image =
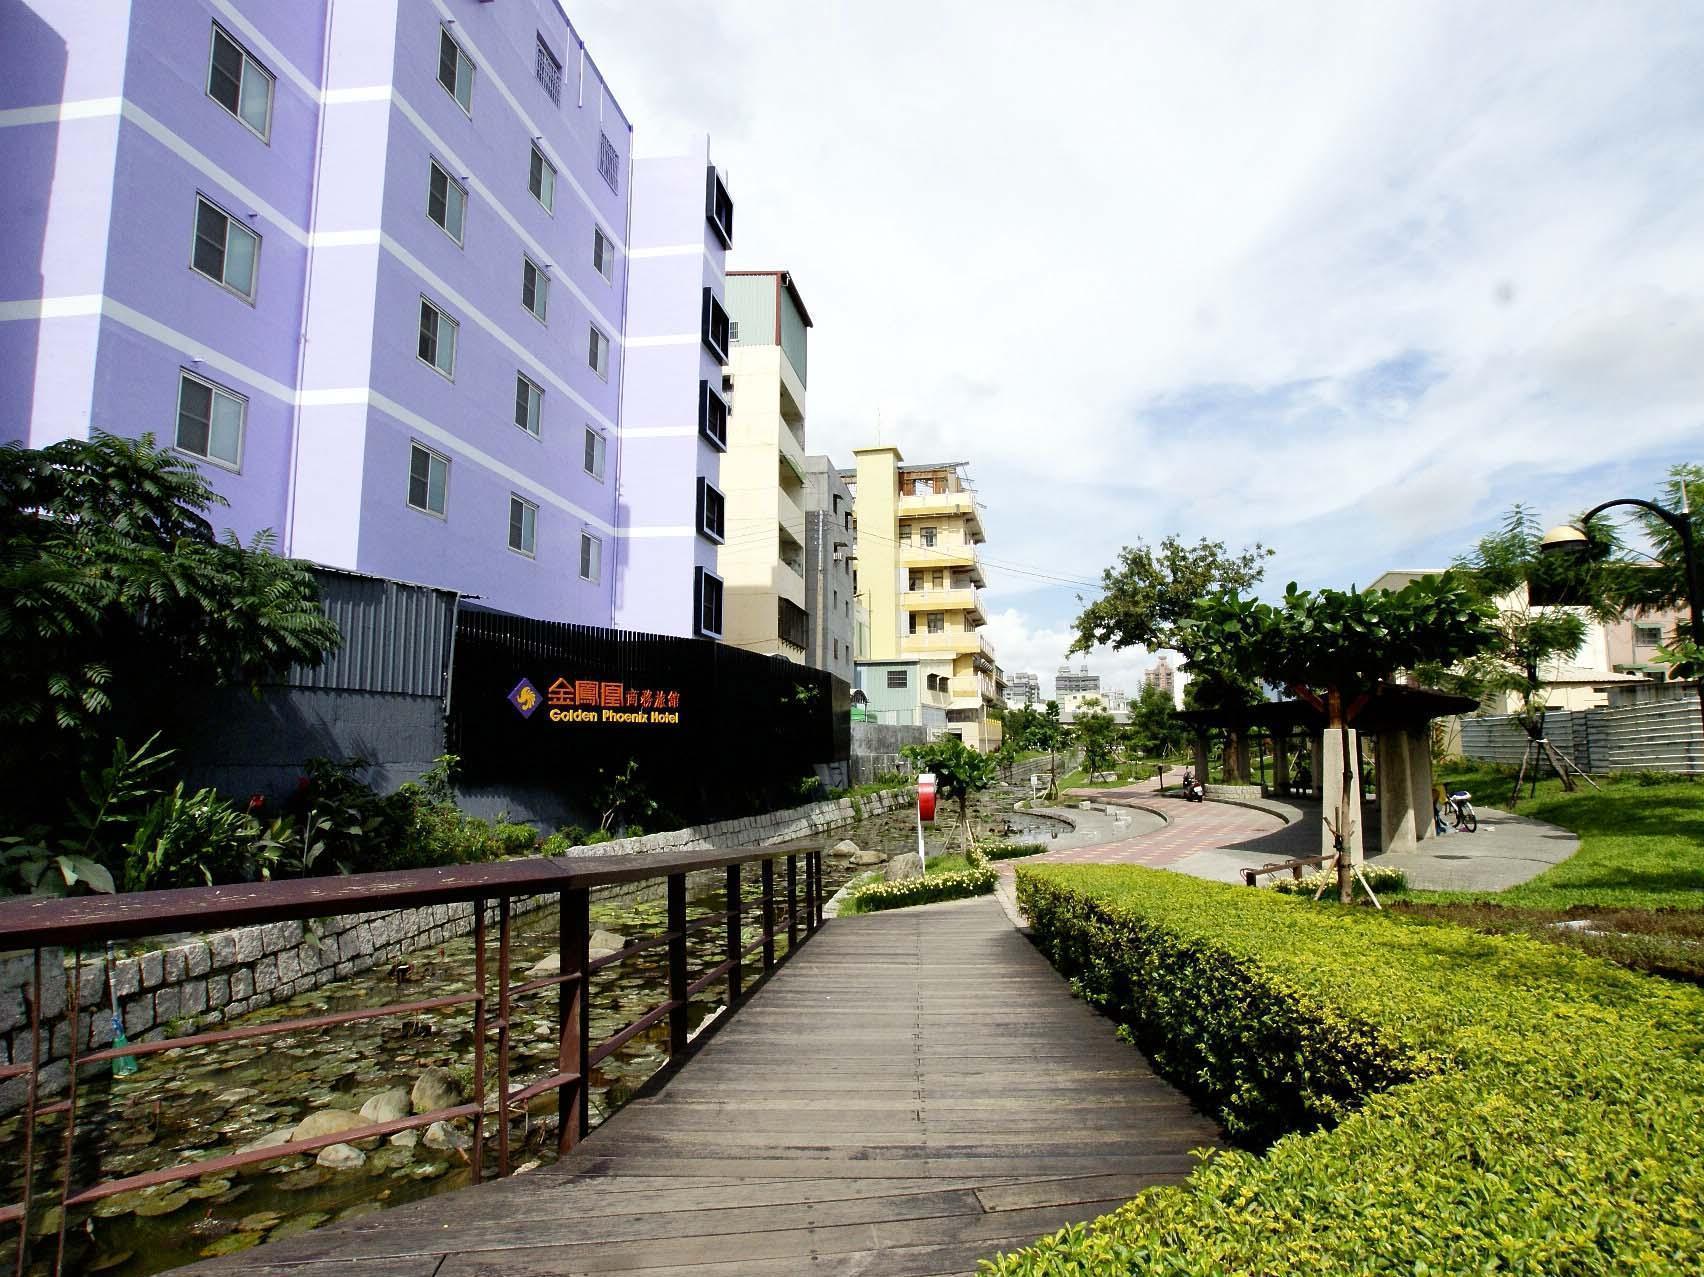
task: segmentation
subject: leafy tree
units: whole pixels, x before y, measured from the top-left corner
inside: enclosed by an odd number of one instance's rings
[[[134,441],[98,433],[90,440],[68,440],[34,451],[12,443],[0,449],[0,756],[15,817],[64,807],[64,775],[73,775],[120,731],[170,723],[173,705],[188,689],[229,684],[256,686],[297,664],[316,665],[341,639],[318,605],[316,583],[304,566],[271,553],[271,534],[261,533],[248,545],[216,538],[206,513],[224,503],[193,463],[155,445],[151,435]]]
[[[1082,768],[1091,777],[1097,772],[1110,769],[1116,760],[1117,726],[1112,714],[1106,713],[1097,698],[1086,698],[1077,716],[1073,726],[1073,736],[1083,755]]]
[[[1342,732],[1343,781],[1338,812],[1328,819],[1339,852],[1349,845],[1353,827],[1354,800],[1348,730],[1374,691],[1398,671],[1469,660],[1499,641],[1499,630],[1489,609],[1457,573],[1415,581],[1399,592],[1305,591],[1290,583],[1281,607],[1227,595],[1201,601],[1189,621],[1192,648],[1213,666],[1284,686],[1325,715],[1328,727]],[[1337,866],[1340,898],[1350,900],[1351,866],[1341,854]]]
[[[1224,543],[1203,538],[1192,547],[1170,534],[1155,548],[1141,542],[1120,552],[1118,563],[1103,573],[1102,596],[1087,605],[1074,621],[1077,636],[1071,651],[1086,651],[1098,644],[1120,649],[1139,645],[1151,652],[1167,648],[1184,654],[1191,676],[1192,699],[1197,708],[1233,709],[1255,704],[1262,700],[1258,686],[1206,660],[1189,648],[1191,631],[1187,623],[1198,600],[1227,593],[1240,596],[1264,578],[1264,561],[1275,552],[1258,542],[1235,555],[1228,552]],[[1248,772],[1242,732],[1234,727],[1227,732],[1226,771],[1228,778],[1247,781]]]
[[[957,737],[948,735],[924,744],[906,746],[900,751],[908,766],[919,772],[933,773],[936,777],[938,798],[957,800],[959,821],[963,829],[966,849],[971,846],[971,826],[968,810],[969,794],[987,789],[996,780],[996,763],[994,757],[969,748]]]
[[[1178,717],[1171,695],[1158,686],[1145,686],[1139,696],[1130,702],[1132,744],[1141,754],[1152,757],[1167,757],[1182,748],[1188,740],[1184,723]]]
[[[1530,508],[1515,504],[1499,530],[1482,538],[1471,552],[1457,560],[1458,575],[1496,616],[1497,638],[1487,649],[1451,668],[1429,667],[1424,675],[1435,684],[1482,700],[1490,694],[1513,694],[1519,701],[1515,716],[1533,741],[1542,740],[1548,699],[1546,674],[1559,662],[1574,658],[1587,636],[1587,618],[1606,623],[1618,619],[1624,608],[1615,595],[1629,574],[1617,557],[1618,543],[1608,528],[1594,528],[1590,556],[1546,554],[1540,549],[1544,528]],[[1567,790],[1576,787],[1565,767],[1556,767]]]
[[[1648,511],[1637,511],[1634,521],[1651,547],[1651,563],[1616,573],[1613,587],[1615,602],[1639,612],[1678,610],[1684,613],[1689,603],[1686,579],[1685,548],[1679,533],[1665,521]],[[1704,554],[1704,465],[1684,464],[1672,466],[1655,502],[1676,514],[1683,512],[1690,523],[1694,547]],[[1673,677],[1697,679],[1704,675],[1704,634],[1693,634],[1690,620],[1683,616],[1666,638],[1659,657],[1671,663]],[[1600,541],[1601,529],[1593,528],[1593,543]]]

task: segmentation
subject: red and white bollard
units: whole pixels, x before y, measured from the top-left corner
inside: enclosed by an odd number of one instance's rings
[[[920,868],[926,866],[926,858],[923,827],[924,822],[934,823],[937,795],[937,777],[931,773],[921,773],[917,779],[917,837]]]

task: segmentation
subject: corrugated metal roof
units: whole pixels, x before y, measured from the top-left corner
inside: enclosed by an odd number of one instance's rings
[[[317,669],[293,667],[286,680],[291,686],[436,697],[442,699],[445,694],[454,635],[458,595],[454,592],[338,570],[314,568],[323,607],[343,635],[343,645]]]

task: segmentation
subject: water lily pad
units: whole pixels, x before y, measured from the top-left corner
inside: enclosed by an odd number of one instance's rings
[[[170,1214],[189,1204],[192,1199],[187,1190],[178,1188],[171,1191],[158,1194],[138,1204],[133,1212],[138,1216],[147,1218],[158,1217]]]
[[[87,1271],[91,1273],[105,1272],[119,1267],[134,1257],[136,1252],[132,1250],[125,1250],[96,1256],[90,1264]]]
[[[199,1254],[203,1257],[213,1258],[237,1253],[257,1245],[263,1239],[263,1233],[256,1231],[234,1232],[218,1239],[200,1250]]]
[[[256,1212],[241,1218],[238,1222],[239,1228],[245,1231],[264,1232],[276,1226],[284,1217],[281,1212],[267,1210]]]
[[[293,1217],[277,1227],[272,1231],[270,1240],[275,1241],[308,1232],[326,1222],[331,1217],[325,1212],[312,1211]]]
[[[320,1166],[311,1166],[279,1177],[278,1186],[289,1191],[299,1191],[316,1187],[325,1182],[330,1176],[330,1172]]]
[[[211,1179],[203,1178],[185,1190],[191,1199],[199,1200],[219,1197],[230,1188],[230,1180],[217,1178]]]

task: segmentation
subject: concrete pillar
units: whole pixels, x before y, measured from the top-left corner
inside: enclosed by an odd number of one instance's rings
[[[1410,771],[1410,791],[1414,805],[1417,843],[1437,836],[1433,812],[1433,778],[1430,727],[1424,724],[1408,733],[1408,759]]]
[[[1381,828],[1381,849],[1385,852],[1406,852],[1415,850],[1421,817],[1412,788],[1412,772],[1409,753],[1410,737],[1405,731],[1380,732],[1376,739],[1378,800]]]
[[[1290,738],[1287,729],[1273,733],[1274,756],[1273,761],[1273,778],[1272,783],[1274,792],[1281,795],[1287,792],[1290,783],[1288,751],[1290,744]]]
[[[1321,854],[1328,857],[1335,853],[1334,839],[1327,821],[1337,822],[1343,789],[1343,731],[1336,728],[1325,728],[1320,743],[1320,768],[1317,779],[1322,801],[1320,837]],[[1347,732],[1350,768],[1349,787],[1349,834],[1345,842],[1351,863],[1361,863],[1364,859],[1363,817],[1359,795],[1358,734],[1352,729]]]
[[[1322,791],[1323,755],[1320,735],[1314,734],[1308,738],[1313,795],[1318,796]]]

